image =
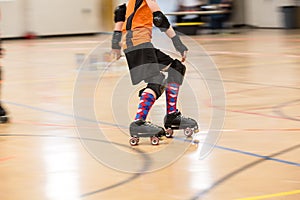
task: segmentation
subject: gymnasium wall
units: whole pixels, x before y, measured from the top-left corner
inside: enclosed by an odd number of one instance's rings
[[[2,18],[1,27],[2,37],[20,37],[29,32],[32,32],[40,36],[49,35],[74,34],[89,33],[108,32],[112,30],[112,15],[113,7],[121,0],[0,0],[0,6],[2,13]],[[282,18],[283,14],[280,10],[279,7],[287,5],[295,5],[295,2],[299,2],[299,0],[235,0],[235,12],[232,18],[233,24],[244,24],[266,28],[280,28],[284,26]],[[159,0],[160,4],[165,4],[167,5],[160,5],[165,8],[171,1]]]
[[[2,19],[1,23],[2,35],[4,37],[19,37],[29,32],[33,32],[38,35],[44,36],[45,35],[75,34],[86,33],[91,33],[111,31],[112,27],[112,16],[113,4],[111,0],[18,0],[4,1],[0,0],[0,6],[2,13]]]
[[[281,7],[284,6],[288,6],[295,5],[299,4],[299,0],[237,0],[240,1],[244,1],[245,19],[245,24],[257,27],[266,28],[280,28],[284,27],[283,13]]]

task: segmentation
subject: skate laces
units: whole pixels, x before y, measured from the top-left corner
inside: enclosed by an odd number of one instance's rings
[[[177,113],[177,117],[180,117],[180,119],[189,120],[194,120],[192,118],[184,116],[184,114],[183,116],[179,110]]]
[[[147,126],[155,128],[158,128],[158,126],[154,124],[149,121],[146,121],[145,124]]]
[[[182,116],[184,115],[180,115],[181,119],[191,119],[193,118]]]

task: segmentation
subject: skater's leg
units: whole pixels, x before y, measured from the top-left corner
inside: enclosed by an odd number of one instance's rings
[[[167,114],[170,114],[176,112],[177,108],[177,100],[179,92],[180,84],[181,86],[184,77],[186,68],[180,61],[176,60],[174,60],[170,66],[168,70],[169,73],[168,78],[168,83],[166,86],[165,93],[166,91],[166,100]]]
[[[176,83],[168,83],[166,86],[165,92],[166,96],[166,102],[167,114],[172,114],[170,113],[176,112],[177,108],[177,101],[179,90],[180,85]]]
[[[147,89],[141,94],[140,99],[140,101],[138,107],[137,114],[136,112],[135,120],[140,120],[138,119],[146,120],[148,113],[150,110],[156,99],[154,93],[151,89]]]
[[[2,86],[1,71],[1,65],[0,67],[0,123],[6,123],[8,120],[7,114],[4,108],[2,107],[1,102],[1,94]]]
[[[183,81],[184,75],[185,75],[186,67],[178,60],[174,60],[171,64],[168,70],[168,80],[167,78],[168,83],[165,90],[166,91],[166,95],[167,113],[164,120],[164,125],[167,130],[167,132],[171,134],[172,136],[173,132],[172,129],[185,129],[185,130],[188,134],[185,135],[190,136],[194,131],[196,132],[198,131],[198,127],[197,122],[193,119],[185,117],[178,111],[177,106],[177,100],[179,92],[180,87]]]
[[[155,91],[150,88],[146,88],[141,92],[140,96],[140,100],[135,118],[135,119],[130,125],[130,133],[132,137],[134,137],[129,141],[134,140],[135,142],[136,138],[135,140],[134,138],[145,137],[160,137],[164,135],[165,133],[163,128],[161,127],[145,121],[150,110],[156,99],[156,96]]]
[[[138,106],[138,110],[136,115],[135,120],[140,120],[138,119],[146,120],[148,113],[156,100],[157,99],[161,96],[164,90],[164,87],[165,77],[163,74],[159,74],[159,75],[150,78],[146,80],[148,82],[147,87],[141,90],[139,94],[140,98],[140,101]]]
[[[154,124],[145,121],[150,110],[155,101],[161,96],[164,91],[165,76],[162,74],[158,75],[150,78],[144,81],[148,82],[147,87],[143,89],[139,92],[140,100],[140,102],[138,106],[138,110],[134,121],[130,124],[130,133],[132,137],[160,137],[166,134],[163,128]]]
[[[169,114],[176,111],[177,107],[176,109],[177,100],[179,89],[180,84],[184,75],[185,70],[185,66],[183,65],[177,60],[172,59],[171,57],[158,49],[156,49],[156,55],[158,59],[158,61],[161,67],[161,71],[168,72],[169,74],[166,86],[165,85],[166,99],[167,114]],[[176,76],[175,78],[173,77]]]

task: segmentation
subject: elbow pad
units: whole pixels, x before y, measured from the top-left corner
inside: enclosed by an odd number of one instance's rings
[[[123,4],[119,6],[115,9],[114,14],[114,20],[115,24],[117,22],[123,22],[125,21],[126,11],[126,4]]]
[[[170,24],[166,16],[160,11],[157,11],[153,13],[153,22],[155,26],[159,28],[162,32],[165,32],[168,28],[169,30]]]

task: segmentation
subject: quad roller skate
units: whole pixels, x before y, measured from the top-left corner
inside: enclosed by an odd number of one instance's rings
[[[173,130],[178,130],[183,129],[184,131],[184,135],[188,137],[192,136],[193,134],[199,132],[198,126],[197,122],[193,119],[191,118],[185,117],[178,111],[175,112],[170,114],[167,114],[164,119],[164,124],[166,131],[166,137],[171,138],[173,134]]]
[[[141,119],[136,121],[135,121],[130,124],[130,133],[131,137],[130,142],[129,140],[131,146],[133,146],[138,145],[140,136],[141,137],[150,137],[151,144],[154,145],[158,145],[159,143],[159,138],[165,135],[165,132],[163,128],[159,126],[153,124],[145,121]]]
[[[0,123],[7,123],[9,118],[8,117],[6,112],[2,107],[0,104]]]

